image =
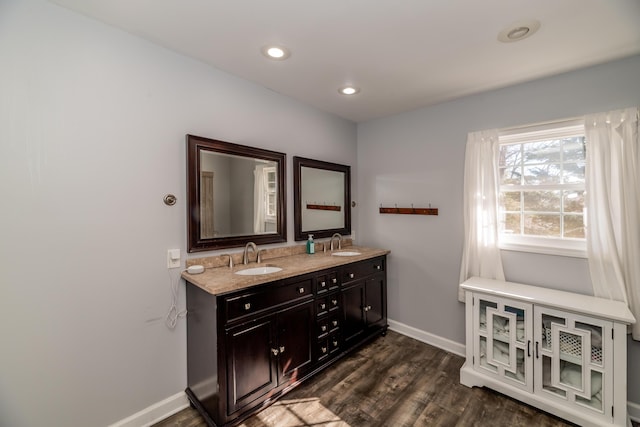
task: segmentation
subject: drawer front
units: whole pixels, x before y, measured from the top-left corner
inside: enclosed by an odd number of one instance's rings
[[[316,298],[316,314],[318,317],[326,315],[329,311],[329,298],[327,297],[324,297],[320,298]]]
[[[330,328],[329,327],[329,321],[328,317],[318,321],[317,324],[317,335],[318,339],[328,336]]]
[[[344,266],[342,272],[342,283],[345,284],[368,276],[380,272],[385,271],[385,261],[384,257],[380,257],[369,260],[362,261]]]
[[[338,288],[339,286],[338,275],[336,271],[332,271],[327,273],[322,274],[316,277],[316,294],[320,295],[324,293]]]
[[[286,303],[295,302],[313,296],[312,287],[312,280],[310,277],[305,279],[277,284],[252,292],[244,292],[240,294],[232,295],[225,297],[226,320],[230,321],[260,312],[260,311],[281,305]]]

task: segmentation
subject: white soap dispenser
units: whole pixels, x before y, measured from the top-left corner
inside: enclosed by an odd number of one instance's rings
[[[306,253],[309,254],[314,254],[315,252],[315,244],[313,239],[313,235],[309,234],[308,237],[308,239],[306,245]]]

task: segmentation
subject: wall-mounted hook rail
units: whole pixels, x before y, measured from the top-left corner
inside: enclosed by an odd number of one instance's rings
[[[382,214],[401,214],[424,215],[438,215],[438,208],[414,208],[413,206],[408,208],[398,207],[384,207],[380,206],[379,211]]]
[[[321,210],[334,211],[341,211],[341,206],[329,205],[312,204],[308,204],[306,205],[307,209]]]

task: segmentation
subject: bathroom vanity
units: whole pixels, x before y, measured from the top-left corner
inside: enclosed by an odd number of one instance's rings
[[[298,254],[271,259],[262,265],[275,266],[282,269],[271,274],[241,275],[237,272],[257,265],[253,263],[234,267],[209,268],[199,275],[182,274],[187,283],[187,334],[188,386],[186,392],[192,404],[203,416],[209,425],[219,427],[237,424],[364,343],[387,332],[386,295],[386,256],[390,251],[350,246],[348,256],[339,256],[334,253]]]

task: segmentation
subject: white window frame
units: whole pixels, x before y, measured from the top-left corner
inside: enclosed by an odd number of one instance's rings
[[[586,239],[572,238],[560,238],[537,236],[510,235],[499,233],[498,247],[502,250],[508,250],[565,256],[583,258],[587,258],[586,245]],[[499,144],[504,145],[570,137],[585,134],[583,119],[578,118],[568,120],[506,129],[499,132]],[[541,185],[539,190],[558,189],[556,185],[546,186]],[[586,227],[587,215],[585,210],[584,219]],[[498,183],[498,193],[500,193],[500,183]],[[585,188],[584,184],[581,189]]]

